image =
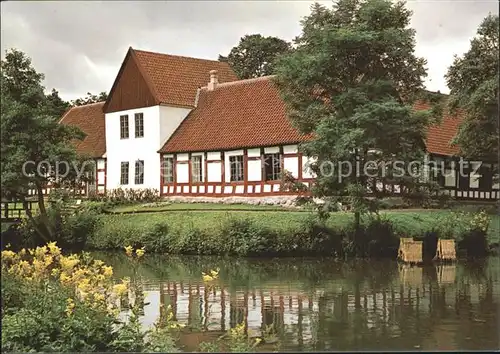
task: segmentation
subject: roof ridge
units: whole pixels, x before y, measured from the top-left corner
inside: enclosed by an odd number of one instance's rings
[[[218,60],[193,57],[180,55],[164,53],[151,51],[146,50],[136,49],[132,48],[133,51],[159,55],[167,56],[185,59],[197,60],[208,61],[218,63],[225,63]]]
[[[95,102],[89,103],[82,105],[78,105],[71,107],[71,109],[75,109],[79,108],[84,107],[95,105],[102,104],[106,102],[107,101],[98,101],[100,102]]]
[[[274,78],[277,75],[265,75],[267,76],[263,76],[255,78],[245,79],[233,81],[228,82],[218,83],[214,91],[220,88],[221,88],[242,84],[250,84],[255,82],[264,81]],[[208,86],[204,86],[199,89],[205,90],[208,89]]]

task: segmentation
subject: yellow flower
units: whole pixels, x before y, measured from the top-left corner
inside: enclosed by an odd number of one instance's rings
[[[126,246],[125,248],[125,252],[127,256],[131,257],[133,252],[133,247],[131,246]]]
[[[53,268],[51,272],[52,276],[53,276],[57,277],[59,273],[60,270],[56,268],[54,268],[54,270]]]
[[[217,278],[219,273],[219,270],[221,269],[217,268],[217,270],[211,270],[211,272],[210,273],[213,278]]]
[[[255,342],[257,343],[255,344],[258,344],[263,340],[260,338],[256,338]]]
[[[68,317],[72,314],[75,307],[75,304],[73,300],[74,299],[68,298],[66,302],[67,302],[66,311],[65,309],[66,314]]]
[[[90,290],[90,280],[87,278],[83,279],[78,283],[78,286],[77,286],[80,291],[86,292]]]
[[[70,255],[72,256],[65,257],[61,257],[60,262],[60,263],[62,270],[66,271],[69,273],[79,262],[78,256],[74,255]]]
[[[113,292],[120,296],[125,295],[128,289],[128,288],[126,284],[122,283],[121,283],[113,286]]]
[[[105,296],[101,293],[94,293],[94,300],[97,302],[103,302],[105,300]]]
[[[71,282],[71,278],[64,272],[62,272],[60,276],[60,280],[63,285],[65,285]]]
[[[143,247],[141,248],[136,250],[136,254],[138,258],[141,258],[145,253],[145,248]]]
[[[44,258],[46,253],[47,253],[47,247],[45,246],[41,247],[37,247],[34,252],[35,257],[39,259],[43,259]]]
[[[14,258],[16,254],[15,253],[15,252],[9,250],[5,250],[1,252],[2,261],[3,260],[10,260]]]
[[[52,264],[53,262],[53,256],[49,255],[45,257],[44,262],[45,266],[48,266]]]
[[[111,277],[113,274],[113,268],[110,266],[104,266],[103,268],[103,272],[104,276],[109,277]]]
[[[48,243],[47,246],[50,253],[51,254],[54,256],[59,256],[61,254],[61,250],[56,244],[56,242],[50,242],[52,243]]]

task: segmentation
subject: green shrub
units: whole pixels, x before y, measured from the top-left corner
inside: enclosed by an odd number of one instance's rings
[[[122,204],[142,202],[147,202],[151,203],[160,201],[161,198],[158,190],[149,188],[141,189],[131,189],[133,188],[125,189],[121,188],[117,188],[106,192],[105,194],[98,194],[94,192],[88,194],[88,199],[93,202],[111,202],[117,204]]]
[[[489,248],[487,238],[487,234],[485,230],[479,228],[475,228],[461,235],[458,239],[457,248],[460,253],[465,253],[466,257],[473,258],[481,258],[485,257],[488,253]]]
[[[242,218],[229,217],[222,222],[219,232],[222,242],[224,242],[226,253],[242,256],[261,254],[272,251],[270,241],[272,232],[264,227],[256,224],[255,222],[249,219]]]
[[[363,246],[363,252],[358,256],[377,257],[386,257],[395,259],[397,255],[397,251],[399,246],[399,237],[396,235],[391,221],[378,216],[369,220],[368,225],[365,226],[363,231],[366,242]]]
[[[110,346],[116,335],[113,326],[114,319],[105,313],[91,308],[85,304],[75,300],[76,305],[71,316],[66,315],[67,301],[69,295],[65,289],[55,284],[50,284],[51,290],[47,291],[32,286],[28,287],[24,282],[13,279],[10,275],[2,278],[2,352],[76,352],[109,351],[114,349]]]

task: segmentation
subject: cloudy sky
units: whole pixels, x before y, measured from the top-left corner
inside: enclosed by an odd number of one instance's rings
[[[290,40],[300,33],[300,19],[309,13],[310,1],[271,1],[129,1],[125,2],[115,1],[53,1],[10,1],[1,3],[1,50],[3,59],[6,49],[14,47],[26,52],[32,59],[36,69],[45,74],[45,87],[58,89],[62,97],[68,100],[83,96],[88,92],[109,91],[129,46],[138,49],[217,60],[218,54],[227,54],[243,35],[256,33]],[[408,7],[414,11],[412,26],[417,30],[417,54],[427,59],[429,76],[427,82],[427,89],[448,92],[443,76],[453,59],[453,54],[460,54],[467,50],[470,41],[482,19],[490,12],[498,14],[498,3],[494,0],[408,0]]]

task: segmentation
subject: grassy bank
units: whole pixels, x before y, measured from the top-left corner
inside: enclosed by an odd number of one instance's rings
[[[102,215],[101,225],[90,237],[87,244],[90,249],[106,250],[119,249],[126,245],[145,246],[148,252],[189,254],[230,254],[246,256],[250,255],[321,255],[338,256],[346,254],[353,254],[367,256],[383,253],[395,254],[400,237],[422,237],[427,233],[433,231],[445,238],[454,237],[460,240],[471,221],[446,210],[402,210],[381,212],[381,219],[363,218],[361,249],[353,249],[354,245],[346,244],[346,236],[353,235],[352,214],[342,212],[334,213],[323,224],[313,212],[295,211],[267,211],[261,210],[243,211],[236,208],[232,211],[224,210],[205,210],[177,211],[173,210],[161,212],[111,215]],[[496,214],[490,217],[487,235],[488,244],[499,242],[499,229],[500,219]]]

